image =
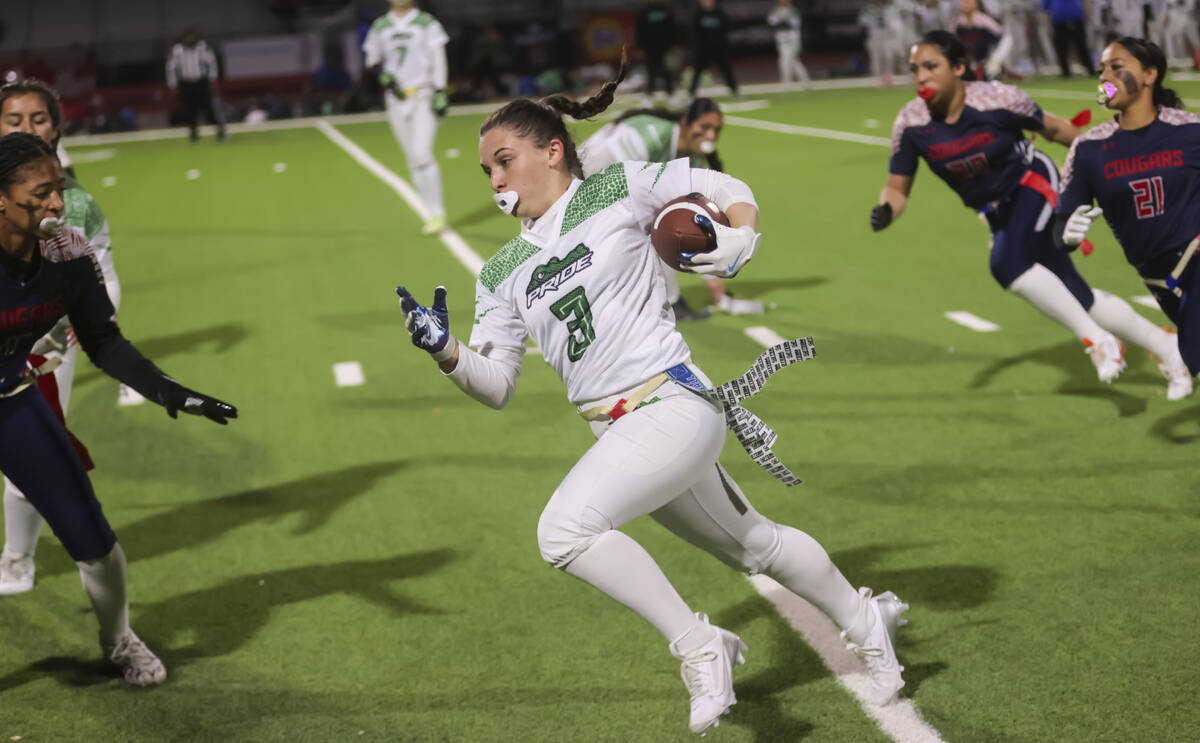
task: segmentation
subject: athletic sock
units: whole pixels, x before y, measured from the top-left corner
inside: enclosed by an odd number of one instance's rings
[[[34,556],[43,520],[34,506],[29,502],[15,485],[5,478],[4,487],[5,551],[12,555]]]
[[[831,560],[823,547],[809,535],[792,527],[776,524],[780,539],[778,554],[764,573],[821,610],[843,629],[854,629],[864,614],[866,603]]]
[[[109,554],[97,560],[78,562],[83,587],[91,602],[99,624],[99,635],[102,648],[113,648],[129,629],[128,608],[126,588],[126,559],[120,544],[116,542]]]
[[[1093,289],[1095,300],[1089,314],[1098,324],[1120,337],[1149,351],[1162,359],[1169,359],[1174,355],[1178,347],[1176,336],[1151,322],[1138,313],[1124,300],[1103,290]]]
[[[712,625],[702,620],[699,616],[693,615],[693,622],[691,627],[682,635],[671,642],[671,646],[680,653],[681,657],[688,657],[712,640],[717,631]]]
[[[1088,338],[1094,341],[1104,337],[1106,332],[1087,312],[1058,276],[1044,266],[1035,263],[1010,284],[1009,289],[1018,294],[1044,314],[1066,327],[1080,339]]]
[[[697,619],[653,559],[636,541],[618,530],[608,530],[595,539],[587,549],[563,568],[565,572],[592,585],[632,610],[652,624],[670,641],[680,638],[692,628]]]

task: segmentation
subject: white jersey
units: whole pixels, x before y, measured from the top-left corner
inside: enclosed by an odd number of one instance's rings
[[[688,346],[677,330],[649,236],[651,222],[667,201],[692,191],[691,170],[686,158],[663,163],[621,162],[585,180],[574,179],[564,195],[537,221],[524,220],[521,232],[483,266],[477,283],[475,321],[468,345],[477,350],[492,346],[524,348],[528,337],[535,339],[546,361],[566,384],[569,402],[580,405],[634,387],[691,357]]]
[[[393,76],[402,88],[410,89],[428,86],[438,89],[446,88],[445,65],[441,63],[448,37],[440,23],[428,13],[413,9],[401,16],[390,11],[375,21],[363,42],[365,65],[369,68],[381,64],[385,73]]]
[[[768,15],[767,22],[774,30],[774,38],[777,46],[791,46],[798,47],[801,42],[801,17],[799,12],[795,7],[785,8],[777,6]]]

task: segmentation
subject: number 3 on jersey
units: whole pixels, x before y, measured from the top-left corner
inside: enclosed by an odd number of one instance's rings
[[[567,329],[571,334],[568,341],[567,354],[570,361],[575,362],[581,358],[587,348],[595,339],[591,309],[583,287],[579,286],[559,299],[550,306],[552,313],[559,319],[567,322]]]
[[[1131,181],[1129,184],[1134,193],[1135,211],[1138,219],[1145,219],[1164,214],[1165,198],[1162,178],[1158,176]]]

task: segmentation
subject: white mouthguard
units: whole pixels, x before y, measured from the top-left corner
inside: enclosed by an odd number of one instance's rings
[[[53,237],[57,236],[62,230],[66,221],[62,218],[47,217],[39,222],[39,229],[48,236]]]
[[[700,143],[699,147],[700,151],[704,154],[710,154],[714,152],[716,148],[715,142],[711,140],[705,140]]]
[[[498,208],[506,214],[512,216],[519,199],[518,192],[511,190],[492,195]]]

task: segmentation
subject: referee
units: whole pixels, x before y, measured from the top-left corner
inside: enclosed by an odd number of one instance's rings
[[[199,114],[204,111],[210,122],[217,126],[217,141],[225,140],[224,121],[214,107],[213,96],[220,93],[217,88],[218,66],[215,55],[205,41],[201,40],[195,30],[188,30],[173,47],[166,66],[167,85],[174,92],[178,92],[182,110],[190,130],[191,142],[199,141],[197,127]]]

